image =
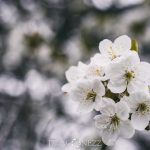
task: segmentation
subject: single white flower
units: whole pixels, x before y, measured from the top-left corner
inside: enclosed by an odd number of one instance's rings
[[[112,63],[111,64],[107,69],[106,73],[110,80],[108,84],[108,88],[114,93],[121,93],[125,91],[127,89],[128,92],[131,93],[135,91],[142,90],[144,90],[143,91],[147,89],[147,81],[150,75],[150,69],[149,71],[150,65],[150,64],[149,64],[145,62],[140,62],[140,59],[137,53],[135,52],[131,52],[122,58],[122,60]]]
[[[105,66],[98,63],[96,63],[93,61],[91,61],[89,65],[88,64],[86,68],[85,66],[85,78],[88,79],[98,79],[104,81],[108,79],[105,74]]]
[[[126,53],[130,51],[131,47],[131,40],[128,36],[124,35],[123,35],[119,37],[113,42],[107,39],[104,40],[99,43],[99,49],[103,57],[104,56],[106,60],[107,58],[107,62],[108,60],[109,62],[116,59],[117,58],[118,58]]]
[[[127,103],[131,110],[132,115],[131,118],[131,122],[134,128],[138,130],[144,130],[148,124],[150,120],[150,95],[146,93],[142,92],[137,92],[130,94],[130,96],[123,99],[127,102]]]
[[[81,112],[86,113],[90,112],[94,109],[99,110],[99,108],[101,104],[102,102],[103,104],[102,96],[106,95],[105,94],[105,89],[104,85],[100,81],[96,79],[92,80],[83,79],[83,80],[78,81],[76,85],[74,85],[74,90],[73,88],[71,92],[70,93],[71,99],[75,101],[79,102],[79,104],[78,111]]]
[[[78,66],[72,66],[66,71],[65,76],[66,74],[66,78],[68,82],[67,84],[66,82],[66,84],[62,86],[62,91],[66,93],[70,92],[72,88],[73,88],[75,83],[79,80],[83,78],[84,78],[85,72],[84,73],[86,66],[86,65],[81,62],[80,63],[79,61]]]
[[[122,102],[115,103],[112,99],[109,104],[108,102],[100,111],[101,113],[102,114],[95,116],[95,126],[100,130],[102,138],[102,141],[107,145],[113,145],[119,137],[127,138],[131,138],[134,134],[134,129],[131,124],[129,120],[128,121],[130,109],[126,103],[121,101]]]

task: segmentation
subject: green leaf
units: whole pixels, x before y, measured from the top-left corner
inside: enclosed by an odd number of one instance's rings
[[[134,51],[138,52],[139,48],[138,50],[138,44],[136,40],[134,39],[132,39],[131,44],[131,50]]]

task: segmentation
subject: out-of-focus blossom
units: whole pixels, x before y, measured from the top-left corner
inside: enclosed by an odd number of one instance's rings
[[[29,56],[34,54],[32,53],[38,49],[42,44],[46,43],[45,44],[52,38],[53,34],[53,33],[50,27],[44,22],[40,20],[36,20],[34,21],[30,21],[23,23],[19,23],[11,32],[8,39],[8,49],[3,58],[3,62],[7,69],[8,68],[15,67],[19,65],[22,60],[23,56],[28,55],[29,52]]]
[[[31,70],[27,73],[26,78],[26,85],[30,94],[31,97],[36,100],[43,100],[45,97],[46,96],[50,94],[50,86],[51,86],[46,78],[36,71],[35,70]]]
[[[51,63],[51,55],[52,51],[51,48],[44,44],[42,44],[42,45],[38,47],[35,51],[35,54],[34,54],[37,59],[37,60],[40,64],[44,66],[45,65]]]
[[[114,0],[105,0],[107,1],[99,0],[92,0],[94,6],[99,9],[104,10],[108,9],[113,3]]]
[[[118,4],[117,2],[118,7],[125,7],[129,6],[136,5],[144,3],[144,0],[125,0],[127,1],[123,0],[118,0]]]
[[[131,35],[133,36],[138,35],[139,32],[141,34],[139,35],[146,33],[144,29],[143,32],[145,33],[141,33],[141,29],[136,30],[136,25],[137,27],[141,25],[143,25],[141,24],[145,22],[144,21],[148,19],[150,15],[149,12],[149,8],[145,6],[142,7],[140,7],[136,9],[132,9],[131,11],[128,11],[122,14],[120,14],[119,18],[118,16],[118,21],[116,22],[115,23],[113,19],[112,22],[113,25],[114,23],[114,26],[111,25],[109,29],[112,32],[116,35],[118,35],[130,32]],[[138,36],[138,39],[139,41],[146,40],[146,37],[144,36]],[[137,16],[139,17],[134,17]],[[143,10],[144,8],[144,12]],[[146,26],[145,27],[146,29]]]
[[[82,54],[82,50],[81,49],[82,47],[80,41],[76,38],[80,38],[79,37],[75,37],[71,39],[68,39],[70,40],[66,42],[63,48],[64,50],[64,52],[68,58],[69,63],[68,61],[68,63],[72,64],[81,58]]]
[[[112,7],[112,6],[121,7],[121,8],[124,7],[135,5],[141,4],[145,1],[143,0],[125,0],[127,1],[121,0],[117,0],[119,1],[113,0],[104,0],[106,1],[100,0],[84,0],[85,4],[90,5],[91,5],[91,2],[95,8],[102,10],[106,10]]]
[[[18,14],[17,8],[16,10],[15,6],[11,5],[7,5],[6,3],[2,2],[0,4],[0,17],[4,23],[8,26],[12,26],[17,24],[16,23],[18,19],[19,15]]]
[[[0,92],[6,94],[10,95],[11,96],[15,96],[15,97],[23,95],[26,91],[26,87],[24,83],[25,82],[20,81],[15,78],[11,77],[7,75],[1,75],[0,78]]]
[[[91,141],[95,139],[95,138],[99,138],[99,140],[100,140],[99,136],[95,129],[90,127],[90,123],[89,125],[88,123],[86,127],[79,123],[76,123],[65,121],[65,119],[61,120],[63,119],[56,120],[58,119],[53,118],[49,123],[45,129],[45,130],[42,135],[46,137],[47,144],[44,146],[40,145],[40,143],[38,143],[36,144],[36,148],[37,150],[40,149],[44,150],[48,148],[52,150],[57,150],[62,149],[67,150],[69,147],[69,150],[72,150],[78,148],[79,150],[83,150],[85,147],[86,145],[88,148],[90,139]],[[61,125],[61,129],[60,127]]]
[[[137,150],[137,146],[135,142],[133,141],[132,141],[125,139],[119,139],[116,143],[114,147],[111,149],[116,150],[121,150],[119,149],[124,150],[128,150],[126,149],[133,150]]]

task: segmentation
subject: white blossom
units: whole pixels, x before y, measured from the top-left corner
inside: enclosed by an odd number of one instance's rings
[[[81,112],[86,113],[90,112],[94,109],[99,110],[99,106],[103,103],[102,96],[106,95],[105,94],[105,90],[104,86],[100,81],[96,79],[92,80],[88,80],[84,79],[85,80],[79,80],[75,86],[73,90],[72,88],[71,95],[71,99],[75,101],[79,102],[79,104],[78,111]]]
[[[70,92],[75,83],[79,80],[83,78],[84,78],[85,72],[84,73],[86,66],[86,65],[81,62],[80,63],[79,61],[78,66],[72,66],[66,71],[65,75],[68,82],[68,84],[67,82],[64,86],[63,84],[62,91],[66,93]]]
[[[131,93],[135,91],[142,90],[146,90],[147,88],[147,81],[150,74],[150,70],[147,68],[150,68],[150,64],[149,64],[145,62],[140,62],[140,59],[137,53],[135,52],[131,52],[125,56],[120,61],[112,63],[107,69],[107,76],[108,76],[110,80],[108,84],[108,87],[112,92],[117,93],[121,93],[125,91],[127,89],[128,92]]]
[[[84,79],[92,80],[97,79],[101,81],[104,81],[108,79],[105,74],[105,68],[104,66],[94,62],[95,61],[91,61],[90,64],[87,65],[81,62],[78,63],[78,66],[72,66],[66,71],[65,76],[66,74],[66,78],[68,82],[68,83],[63,86],[62,89],[63,92],[68,93],[72,90],[72,88],[77,81]]]
[[[88,113],[93,110],[100,111],[100,115],[94,116],[95,122],[95,126],[99,129],[99,133],[104,143],[105,144],[110,146],[114,144],[118,138],[130,138],[134,135],[135,129],[139,130],[143,130],[149,125],[150,121],[150,64],[145,62],[140,61],[139,55],[136,51],[131,50],[132,44],[132,40],[128,36],[124,35],[119,37],[113,42],[107,39],[101,41],[99,45],[100,53],[96,53],[93,57],[90,58],[90,64],[84,64],[79,62],[77,66],[73,66],[69,68],[66,72],[66,76],[68,83],[63,86],[62,89],[64,92],[68,92],[71,99],[78,104],[77,112]]]
[[[112,100],[109,100],[111,101],[104,106],[106,107],[104,107],[100,110],[101,114],[96,116],[95,117],[95,123],[96,127],[100,130],[102,138],[102,141],[107,145],[113,145],[119,137],[127,138],[131,138],[132,137],[134,133],[134,129],[131,124],[129,120],[128,121],[129,115],[130,110],[128,106],[125,102],[120,102],[116,103]]]
[[[131,122],[134,128],[138,130],[144,130],[148,124],[150,120],[150,95],[146,93],[142,92],[136,92],[131,94],[129,95],[131,96],[123,98],[127,103],[131,110],[132,115],[131,118]]]
[[[38,47],[40,50],[40,46],[47,46],[46,42],[50,40],[51,40],[54,35],[54,34],[51,28],[47,23],[37,19],[38,20],[30,20],[26,22],[21,22],[16,25],[10,33],[7,43],[8,47],[8,49],[5,55],[4,56],[3,61],[4,65],[8,68],[12,68],[18,66],[21,62],[22,58],[28,54],[30,48],[35,49],[35,47],[37,51]],[[51,51],[50,48],[49,51]]]
[[[113,42],[107,39],[104,40],[99,43],[99,49],[102,55],[105,59],[107,59],[108,62],[115,60],[115,59],[120,57],[124,55],[124,54],[129,52],[131,48],[131,40],[128,36],[124,35],[123,35],[119,37]]]
[[[94,60],[94,58],[92,59],[91,60],[90,64],[85,67],[85,78],[88,79],[98,79],[104,81],[108,79],[106,76],[105,71],[105,65],[103,65],[100,63],[95,62],[100,60],[95,60],[97,59],[96,56]]]

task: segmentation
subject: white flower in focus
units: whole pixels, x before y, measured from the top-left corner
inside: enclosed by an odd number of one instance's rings
[[[78,81],[76,85],[73,86],[75,86],[74,89],[73,88],[70,95],[71,97],[71,99],[77,102],[79,102],[79,106],[78,111],[81,112],[86,113],[90,112],[94,109],[99,110],[100,105],[103,103],[102,96],[106,95],[105,94],[105,88],[103,84],[98,80],[97,79],[93,80],[88,80],[85,79]]]
[[[110,146],[114,144],[118,138],[130,138],[134,135],[135,129],[139,130],[143,130],[149,125],[150,121],[150,64],[145,62],[141,62],[138,54],[136,51],[132,51],[131,48],[134,44],[128,36],[124,35],[119,37],[113,42],[109,40],[105,39],[99,45],[100,53],[95,54],[90,60],[90,63],[87,65],[79,62],[78,66],[73,66],[69,68],[66,72],[66,76],[68,83],[63,86],[62,89],[64,92],[68,92],[71,99],[78,103],[78,111],[84,113],[88,113],[93,110],[100,111],[100,115],[95,116],[95,126],[99,129],[99,133],[102,138],[102,140],[106,145]]]
[[[150,73],[150,70],[147,68],[150,68],[150,64],[144,62],[140,62],[140,59],[137,53],[136,52],[132,52],[127,55],[128,56],[123,57],[120,61],[112,63],[107,69],[106,73],[110,80],[108,84],[108,88],[114,93],[121,93],[125,91],[127,89],[128,92],[131,93],[135,91],[142,90],[144,90],[143,91],[147,89],[147,81],[149,77]]]
[[[92,62],[88,65],[87,66],[85,69],[85,78],[90,79],[98,79],[104,81],[108,79],[105,74],[105,66],[98,64],[97,64],[93,62]]]
[[[128,121],[129,115],[130,110],[128,106],[125,102],[121,102],[115,103],[112,99],[110,102],[105,105],[105,107],[104,107],[100,110],[101,114],[96,116],[95,117],[95,123],[96,127],[100,130],[102,138],[102,141],[107,145],[113,145],[119,137],[127,138],[131,138],[134,134],[134,129],[131,124],[129,120]]]
[[[138,130],[144,130],[148,124],[150,120],[150,96],[147,94],[143,92],[138,92],[130,94],[130,96],[125,98],[124,100],[126,101],[131,110],[132,115],[131,118],[131,122],[134,128]]]
[[[113,42],[107,39],[104,40],[99,43],[99,49],[103,57],[109,62],[110,62],[116,59],[116,58],[120,58],[122,56],[126,53],[130,52],[131,46],[131,40],[128,36],[124,35],[123,35],[119,37]]]
[[[68,82],[67,84],[63,85],[62,90],[62,91],[66,93],[70,92],[72,88],[73,88],[75,83],[79,80],[83,78],[85,74],[84,71],[87,66],[81,62],[80,63],[79,61],[78,66],[72,66],[67,70],[65,74],[66,76],[66,78]]]
[[[110,63],[108,59],[101,54],[100,53],[96,53],[93,57],[91,57],[90,61],[91,59],[91,63],[93,63],[97,65],[106,66]]]

